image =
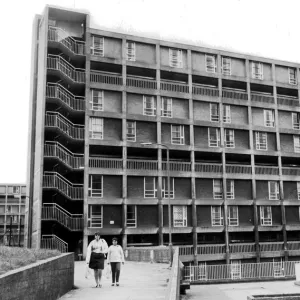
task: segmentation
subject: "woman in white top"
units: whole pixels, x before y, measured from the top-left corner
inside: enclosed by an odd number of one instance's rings
[[[110,246],[108,250],[107,263],[111,265],[112,275],[112,286],[114,286],[116,281],[116,286],[119,286],[119,279],[120,275],[121,261],[123,265],[125,260],[123,250],[121,246],[116,243],[118,243],[117,238],[112,238],[113,245]]]
[[[104,264],[105,254],[108,250],[108,246],[105,240],[104,239],[100,239],[100,233],[98,232],[96,233],[95,234],[95,239],[91,242],[90,243],[87,249],[86,263],[89,265],[89,268],[94,269],[94,274],[96,283],[96,287],[102,287],[101,283],[102,271],[104,268]]]

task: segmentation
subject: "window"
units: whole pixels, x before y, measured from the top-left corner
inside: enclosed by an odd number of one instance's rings
[[[186,227],[187,225],[187,206],[173,206],[173,226],[176,227]]]
[[[222,74],[225,75],[231,75],[231,59],[228,57],[222,57]]]
[[[230,129],[225,129],[225,147],[228,148],[235,148],[235,147],[234,130]]]
[[[103,176],[101,175],[91,174],[93,175],[89,175],[89,179],[88,196],[91,197],[98,197],[102,198],[103,196]]]
[[[263,132],[255,132],[256,148],[256,150],[266,150],[268,149],[267,144],[267,133]]]
[[[171,125],[171,143],[174,144],[183,145],[185,144],[184,129],[184,125]]]
[[[101,205],[89,205],[88,211],[89,209],[88,216],[88,227],[98,228],[102,228],[103,218],[103,206]]]
[[[231,123],[231,110],[230,105],[223,105],[223,122],[226,123]]]
[[[292,123],[293,129],[295,129],[299,130],[300,128],[300,113],[295,112],[297,113],[292,113]]]
[[[260,213],[261,225],[264,226],[271,226],[272,224],[272,213],[271,206],[261,206],[260,209]]]
[[[275,181],[270,181],[268,182],[269,192],[269,200],[279,200],[279,183]]]
[[[104,105],[103,106],[104,98],[104,91],[102,90],[92,90],[92,98],[90,102],[91,108],[91,110],[96,111],[103,111]]]
[[[134,142],[136,141],[136,122],[134,121],[127,121],[126,126],[126,135],[127,141]]]
[[[297,190],[298,200],[300,200],[300,182],[297,182]]]
[[[223,226],[223,214],[221,206],[212,206],[211,209],[211,214],[212,226]]]
[[[182,68],[182,50],[176,49],[171,49],[170,47],[169,52],[169,64],[171,67]]]
[[[226,182],[226,195],[227,199],[235,199],[234,186],[234,180],[227,179]]]
[[[13,194],[20,194],[20,187],[18,186],[13,186]]]
[[[263,78],[263,67],[262,63],[256,62],[252,62],[252,78],[257,79],[258,79],[262,80]]]
[[[168,179],[165,177],[163,177],[162,180],[162,198],[168,198]],[[174,178],[170,178],[170,198],[173,199],[174,199]]]
[[[135,43],[136,42],[127,41],[126,44],[126,48],[127,60],[130,61],[134,61],[136,60]]]
[[[264,123],[266,127],[274,127],[275,123],[274,116],[274,111],[272,110],[264,110]]]
[[[219,105],[216,103],[210,103],[210,120],[213,122],[219,122]]]
[[[217,66],[216,65],[216,57],[213,55],[208,55],[204,56],[206,57],[206,71],[211,73],[215,73],[216,71]]]
[[[172,118],[172,98],[168,98],[162,97],[161,100],[161,116],[163,117],[167,117]]]
[[[103,139],[103,119],[101,118],[96,118],[90,117],[89,120],[89,134],[90,138],[95,139]]]
[[[143,96],[143,114],[146,115],[151,116],[155,116],[156,114],[156,105],[155,98],[152,96]]]
[[[92,38],[92,42],[91,53],[93,55],[102,56],[103,58],[104,54],[104,38],[102,37],[93,36]]]
[[[144,198],[157,198],[156,177],[144,177]]]
[[[288,68],[289,80],[289,84],[294,85],[298,84],[297,83],[297,75],[296,71],[297,73],[296,69],[292,68]]]
[[[295,136],[293,136],[294,144],[294,152],[296,153],[300,153],[300,136],[293,135]]]
[[[213,182],[213,198],[216,199],[223,199],[223,193],[222,180],[220,179],[214,179]]]
[[[239,260],[232,260],[230,266],[231,275],[231,279],[241,279],[241,261]]]
[[[208,133],[209,147],[219,147],[220,145],[220,132],[219,128],[208,128]]]
[[[228,206],[228,225],[231,226],[239,226],[238,213],[238,206]]]
[[[136,205],[127,205],[127,219],[126,226],[129,228],[136,228],[137,224],[137,222],[136,215],[137,217],[136,209]]]

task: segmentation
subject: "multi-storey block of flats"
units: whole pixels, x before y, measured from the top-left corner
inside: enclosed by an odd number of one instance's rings
[[[25,184],[0,184],[0,245],[17,246],[24,246],[24,235],[25,213],[26,192],[26,188]]]
[[[29,221],[27,241],[31,247],[57,247],[63,250],[85,252],[88,243],[98,230],[109,243],[115,235],[124,247],[169,245],[169,215],[171,220],[172,244],[181,246],[182,261],[205,262],[209,264],[295,260],[300,259],[300,156],[299,64],[271,59],[90,28],[90,16],[85,13],[48,6],[42,16],[37,16],[34,23],[31,98],[31,127],[29,137]],[[168,185],[168,164],[170,169],[170,189]],[[169,150],[169,165],[165,152]]]

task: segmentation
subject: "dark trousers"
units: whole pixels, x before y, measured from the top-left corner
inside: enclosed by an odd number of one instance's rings
[[[112,283],[119,282],[120,270],[121,263],[119,262],[111,262],[110,265],[111,263],[112,279]]]

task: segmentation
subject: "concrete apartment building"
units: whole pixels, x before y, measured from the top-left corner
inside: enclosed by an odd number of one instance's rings
[[[48,6],[42,16],[37,16],[34,22],[32,51],[31,122],[29,137],[28,228],[26,243],[32,247],[52,247],[64,250],[85,252],[87,244],[98,230],[109,242],[113,236],[118,236],[123,247],[157,245],[168,245],[168,196],[172,199],[170,212],[173,245],[182,245],[181,254],[185,254],[183,260],[209,264],[274,261],[279,267],[283,260],[298,260],[300,256],[300,162],[299,158],[300,146],[299,64],[207,48],[106,31],[90,28],[89,14]],[[168,195],[166,146],[170,156],[170,195]]]
[[[26,185],[18,184],[0,184],[0,245],[23,246],[24,244],[24,234],[25,214],[26,192]]]

